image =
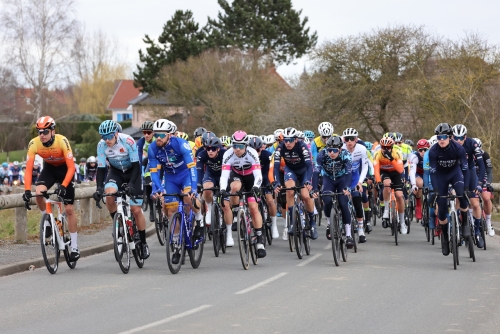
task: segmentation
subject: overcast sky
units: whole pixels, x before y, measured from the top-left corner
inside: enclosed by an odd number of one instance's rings
[[[330,40],[340,36],[353,35],[379,27],[385,27],[390,24],[407,24],[424,25],[434,32],[454,39],[464,35],[464,31],[481,32],[492,44],[500,44],[500,1],[496,0],[424,0],[416,1],[394,0],[344,0],[340,1],[322,0],[293,0],[294,9],[303,9],[302,16],[308,16],[310,31],[317,31],[319,44],[326,40]],[[170,19],[177,9],[191,10],[196,21],[202,26],[206,24],[208,16],[215,18],[220,8],[216,0],[103,0],[80,0],[77,10],[79,19],[85,23],[87,30],[92,31],[101,28],[110,36],[116,37],[126,49],[128,61],[133,65],[138,62],[137,50],[144,47],[142,40],[145,34],[157,39],[165,22]],[[298,59],[295,65],[278,67],[278,72],[284,76],[300,74],[307,63],[307,59]]]

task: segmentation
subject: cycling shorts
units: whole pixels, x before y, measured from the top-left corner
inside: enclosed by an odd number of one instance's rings
[[[44,167],[37,180],[35,186],[42,185],[46,186],[48,190],[56,183],[61,184],[64,180],[66,176],[68,169],[66,165],[55,166],[44,162]],[[74,201],[75,192],[74,187],[74,182],[70,182],[66,189],[66,193],[63,197],[64,203],[67,205],[73,205]]]
[[[110,167],[105,183],[104,190],[112,188],[116,191],[124,189],[124,186],[130,182],[132,175],[132,169],[131,169],[124,173],[121,171],[112,167]],[[133,200],[129,201],[131,206],[141,206],[143,201],[142,197],[143,193],[142,182],[142,177],[137,177],[134,184],[134,188],[133,195],[137,198]]]

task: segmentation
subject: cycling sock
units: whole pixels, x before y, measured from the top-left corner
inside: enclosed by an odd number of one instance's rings
[[[112,219],[113,221],[116,213],[116,212],[117,211],[110,213],[110,215]]]
[[[402,213],[398,213],[399,217],[399,221],[401,225],[405,224],[404,216],[404,212]]]
[[[345,224],[345,226],[346,236],[351,237],[351,224]]]
[[[256,228],[255,230],[255,234],[257,237],[257,243],[262,243],[260,244],[264,243],[262,241],[262,228]]]
[[[485,215],[485,219],[486,219],[487,226],[491,226],[491,215]]]
[[[146,235],[145,230],[141,230],[137,231],[139,232],[140,239],[142,244],[145,244],[146,242]]]
[[[76,248],[78,248],[77,241],[77,232],[73,233],[70,232],[71,243],[71,247]]]
[[[41,211],[42,217],[46,212],[46,210],[42,210],[44,211]]]
[[[270,219],[271,217],[272,226],[276,226],[276,221],[277,217],[275,216],[271,216]]]
[[[201,208],[196,214],[195,212],[195,218],[197,221],[201,221],[203,218],[203,216],[201,212]]]
[[[315,216],[314,212],[306,212],[310,215],[309,216],[310,223],[313,223],[314,221],[314,214]]]
[[[448,223],[444,224],[441,224],[441,229],[443,236],[444,236],[448,237]]]
[[[480,218],[475,218],[474,216],[474,230],[476,235],[479,234],[480,234],[481,220]]]

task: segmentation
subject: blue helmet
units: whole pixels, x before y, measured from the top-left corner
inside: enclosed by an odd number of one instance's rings
[[[309,130],[305,130],[304,132],[304,136],[309,139],[312,140],[310,139],[314,139],[315,135],[313,131]]]
[[[9,166],[7,162],[3,162],[2,164],[2,168],[3,167],[5,168]]]
[[[370,142],[366,141],[364,142],[366,147],[368,150],[372,150],[373,146],[374,145]]]
[[[116,122],[112,120],[107,120],[103,122],[102,122],[100,126],[99,127],[99,133],[101,136],[110,134],[115,133],[118,131],[118,127]]]

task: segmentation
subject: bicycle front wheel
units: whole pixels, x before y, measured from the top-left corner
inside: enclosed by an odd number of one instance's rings
[[[484,248],[482,249],[486,250],[487,249],[486,244],[486,232],[487,230],[485,217],[484,216],[481,218],[481,222],[480,231],[484,244]]]
[[[457,227],[458,229],[456,212],[452,211],[450,214],[450,220],[449,235],[451,246],[451,250],[453,254],[453,262],[454,270],[458,269],[457,268],[458,262],[458,248],[457,241],[458,243],[457,236]]]
[[[332,251],[335,265],[339,267],[340,261],[340,243],[341,237],[340,232],[339,219],[337,215],[337,210],[334,208],[332,208],[330,215],[331,218],[330,231],[332,246]]]
[[[431,241],[430,240],[430,236],[429,219],[429,210],[428,203],[426,199],[423,200],[422,211],[422,222],[424,226],[426,237],[427,242]]]
[[[200,242],[200,241],[195,240],[195,239],[192,234],[191,237],[191,245],[192,245],[191,249],[188,249],[188,253],[190,260],[191,265],[194,269],[198,268],[201,263],[203,252],[204,247],[205,239]]]
[[[250,238],[248,231],[246,227],[246,221],[245,214],[244,210],[239,210],[237,218],[237,232],[240,255],[241,262],[245,270],[248,270],[249,266]]]
[[[217,258],[219,256],[219,252],[221,248],[221,242],[220,233],[221,229],[220,220],[220,214],[218,210],[218,206],[217,205],[213,205],[211,212],[211,220],[212,238],[214,253]]]
[[[159,242],[161,246],[164,246],[166,241],[166,236],[164,230],[166,226],[165,223],[165,219],[162,209],[161,202],[160,200],[160,205],[156,205],[155,210],[155,226],[156,232]]]
[[[293,225],[294,230],[293,237],[294,240],[296,253],[299,259],[302,259],[303,255],[303,229],[300,215],[299,210],[297,206],[294,206],[292,219],[293,223],[294,227]]]
[[[287,231],[289,231],[293,221],[291,216],[290,215],[288,209],[286,215],[286,221],[287,223],[286,228],[287,226]],[[290,252],[293,252],[295,248],[294,240],[293,235],[288,235],[289,246]]]
[[[115,229],[114,236],[114,249],[115,257],[118,263],[120,268],[124,274],[128,274],[130,267],[130,252],[129,248],[127,228],[124,225],[121,214],[115,214],[114,225]]]
[[[66,216],[62,214],[62,221],[61,223],[63,224],[64,230],[63,240],[65,244],[65,248],[63,252],[64,254],[65,260],[67,264],[70,269],[74,269],[76,266],[76,261],[71,261],[70,256],[70,240],[69,233]]]
[[[314,198],[314,202],[316,210],[317,210],[316,221],[319,227],[320,225],[321,227],[322,212],[323,208],[322,207],[322,203],[320,198],[316,198],[315,200]]]
[[[181,229],[182,218],[180,213],[176,212],[172,217],[172,220],[169,227],[166,228],[167,234],[167,245],[166,249],[167,263],[170,270],[172,274],[177,274],[181,268],[182,262],[181,258],[184,254],[185,248],[185,241]]]
[[[40,223],[40,240],[43,259],[48,271],[52,274],[56,274],[58,267],[58,263],[60,254],[58,245],[57,238],[53,233],[57,233],[54,228],[53,223],[49,214],[43,214]],[[47,221],[49,226],[45,228],[45,221]],[[47,229],[47,235],[45,234]]]

